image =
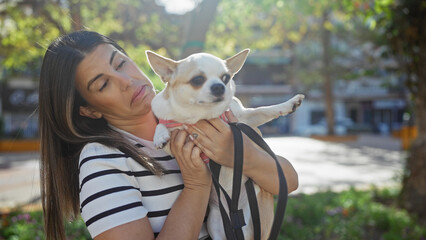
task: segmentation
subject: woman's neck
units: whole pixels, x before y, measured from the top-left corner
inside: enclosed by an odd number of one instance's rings
[[[136,120],[133,120],[129,122],[126,122],[126,124],[113,124],[113,127],[114,126],[125,131],[145,140],[152,141],[154,136],[155,130],[156,127],[158,123],[157,119],[151,110],[150,112],[144,115]]]

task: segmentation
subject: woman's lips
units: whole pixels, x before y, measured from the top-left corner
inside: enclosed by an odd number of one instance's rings
[[[132,97],[132,99],[130,105],[131,105],[135,102],[139,100],[143,97],[146,90],[147,85],[143,85],[139,87],[138,87],[134,93]]]

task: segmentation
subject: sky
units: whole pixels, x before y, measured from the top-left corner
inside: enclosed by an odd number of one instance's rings
[[[177,14],[185,14],[185,13],[194,9],[200,0],[156,0],[157,4],[165,6],[166,11],[170,13]]]

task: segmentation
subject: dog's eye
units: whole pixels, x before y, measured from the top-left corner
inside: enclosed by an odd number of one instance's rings
[[[223,74],[221,78],[225,85],[229,82],[230,78],[230,75],[228,74]]]
[[[204,76],[197,76],[195,77],[190,80],[190,84],[196,87],[199,86],[201,86],[205,81],[205,80]]]

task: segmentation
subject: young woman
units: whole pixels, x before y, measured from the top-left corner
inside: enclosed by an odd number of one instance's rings
[[[224,166],[232,166],[233,152],[233,138],[229,126],[220,119],[203,120],[184,131],[174,131],[171,136],[171,150],[174,157],[154,147],[152,141],[157,121],[151,110],[151,101],[155,94],[152,83],[116,42],[95,32],[80,31],[59,38],[50,45],[45,54],[41,71],[39,93],[39,117],[41,137],[41,190],[47,239],[65,239],[63,222],[70,217],[82,216],[92,237],[96,240],[111,239],[208,239],[204,224],[211,184],[210,172],[200,157],[201,149],[213,160]],[[278,194],[278,180],[274,160],[266,153],[256,148],[249,138],[244,137],[245,153],[244,174],[250,177],[260,186],[273,194]],[[298,184],[296,172],[288,161],[279,156],[281,165],[286,175],[289,191],[295,190]],[[193,141],[187,136],[198,133],[197,141]],[[231,113],[227,118],[237,121]]]

